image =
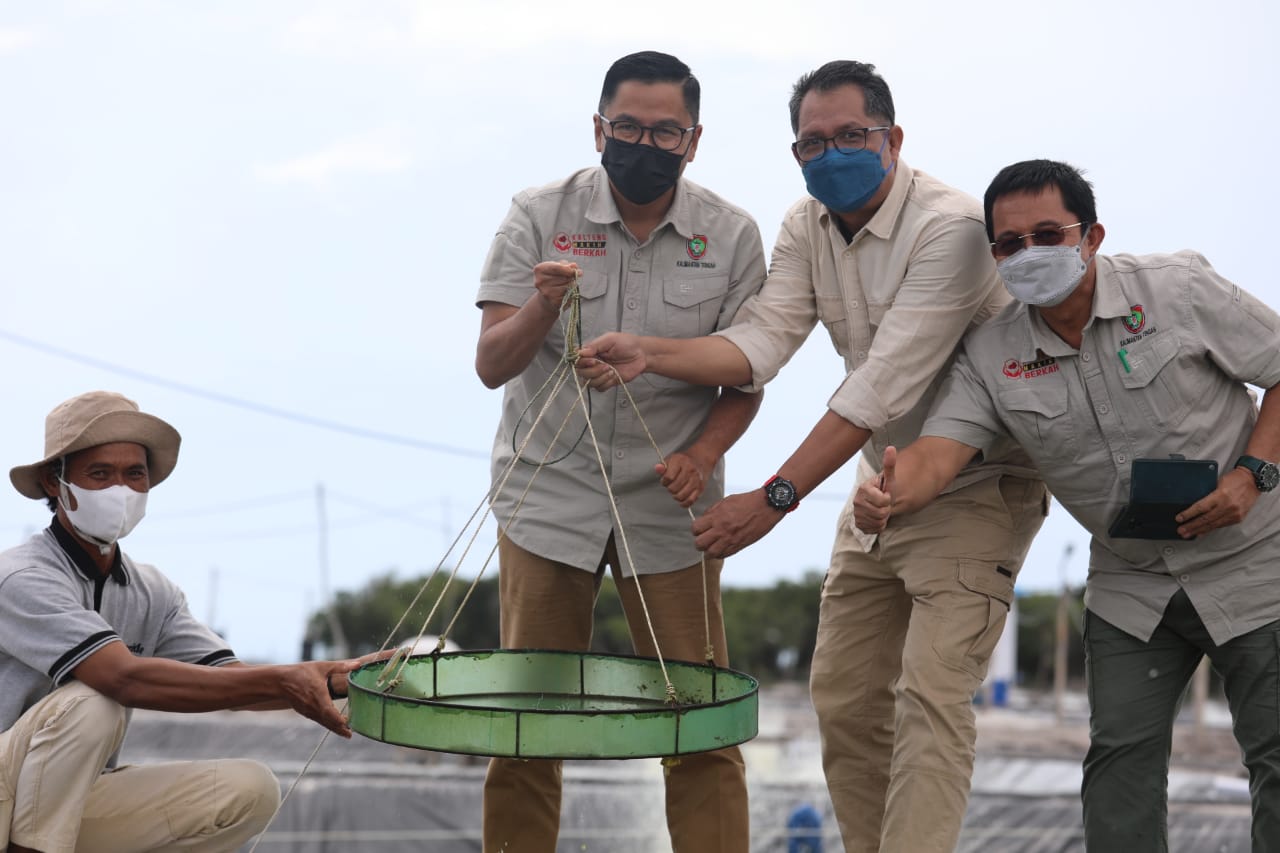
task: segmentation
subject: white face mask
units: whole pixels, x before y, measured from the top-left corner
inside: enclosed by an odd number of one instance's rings
[[[1008,291],[1015,299],[1032,306],[1051,307],[1059,305],[1071,295],[1083,278],[1088,264],[1082,257],[1082,249],[1088,228],[1082,233],[1081,244],[1072,246],[1032,246],[1024,248],[997,263],[997,270]]]
[[[68,519],[80,535],[96,544],[101,554],[109,554],[116,541],[130,533],[144,516],[148,493],[136,491],[125,485],[116,485],[97,490],[86,489],[60,479],[60,501]],[[68,492],[74,497],[77,509],[71,510]]]

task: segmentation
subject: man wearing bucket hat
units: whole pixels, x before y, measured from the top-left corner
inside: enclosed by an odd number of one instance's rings
[[[348,673],[362,661],[312,662],[283,666],[242,665],[221,638],[191,615],[181,590],[154,567],[134,562],[117,544],[143,517],[149,489],[167,478],[176,465],[181,437],[174,428],[119,394],[95,391],[66,400],[47,416],[43,458],[10,470],[11,483],[25,497],[48,500],[54,515],[49,527],[24,544],[0,554],[0,851],[119,851],[178,847],[192,851],[232,851],[267,825],[279,802],[279,784],[268,767],[250,760],[223,760],[116,767],[116,759],[133,707],[179,712],[290,708],[345,737],[351,732],[332,700],[346,694]]]

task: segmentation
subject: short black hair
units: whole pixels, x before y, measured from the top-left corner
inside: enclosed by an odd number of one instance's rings
[[[896,122],[892,96],[887,83],[875,70],[875,65],[851,60],[837,60],[826,63],[816,70],[801,76],[794,86],[789,104],[793,133],[798,133],[800,105],[805,95],[812,91],[829,91],[845,85],[857,85],[863,90],[867,114],[892,125]]]
[[[603,85],[598,110],[603,115],[615,96],[620,85],[628,81],[637,81],[645,83],[673,83],[682,85],[684,104],[694,124],[698,124],[700,105],[700,84],[687,65],[676,57],[655,51],[643,51],[625,56],[615,61],[606,74]]]
[[[984,195],[984,212],[988,240],[994,240],[994,228],[992,220],[992,212],[995,201],[1003,196],[1020,193],[1038,194],[1050,187],[1058,187],[1065,207],[1086,227],[1097,222],[1096,203],[1091,183],[1084,178],[1082,171],[1066,163],[1044,159],[1023,161],[1004,167],[991,182]]]

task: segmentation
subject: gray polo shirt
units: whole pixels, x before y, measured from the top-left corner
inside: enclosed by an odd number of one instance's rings
[[[110,575],[102,575],[87,554],[55,518],[51,526],[19,546],[0,553],[0,731],[9,729],[23,713],[55,688],[72,679],[75,668],[103,646],[122,641],[135,655],[167,658],[193,664],[220,665],[237,661],[222,639],[190,614],[182,591],[154,567],[134,562],[119,549]]]
[[[637,243],[623,225],[602,167],[579,170],[565,180],[519,193],[495,237],[482,272],[477,301],[521,306],[535,294],[533,267],[543,261],[576,262],[581,268],[581,343],[609,331],[678,338],[699,337],[727,327],[744,300],[759,289],[766,272],[758,226],[746,212],[685,178],[678,181],[670,211],[645,242]],[[688,512],[671,497],[653,470],[658,458],[641,424],[642,417],[664,455],[687,448],[701,432],[719,390],[646,374],[628,385],[636,407],[617,389],[588,393],[593,427],[638,573],[674,571],[698,563]],[[517,545],[542,557],[589,570],[596,570],[613,527],[601,471],[571,380],[552,401],[522,455],[527,461],[557,460],[540,468],[518,462],[492,503],[497,519]],[[547,336],[528,367],[505,385],[501,420],[493,446],[492,473],[495,486],[547,400],[544,383],[561,365],[565,333],[557,324]],[[693,510],[700,514],[723,496],[723,466],[719,463]],[[513,526],[509,520],[532,479]],[[548,457],[546,447],[559,430],[560,436]]]
[[[947,437],[982,450],[1009,435],[1026,449],[1055,497],[1093,535],[1085,604],[1101,617],[1141,640],[1149,639],[1176,590],[1185,589],[1215,643],[1220,644],[1280,617],[1280,494],[1262,494],[1244,521],[1190,541],[1111,539],[1106,531],[1127,501],[1132,460],[1181,454],[1189,459],[1213,459],[1225,474],[1244,450],[1258,414],[1245,383],[1268,388],[1280,381],[1280,315],[1221,276],[1196,252],[1170,254],[1098,256],[1092,318],[1076,351],[1049,329],[1038,313],[1017,302],[965,338],[962,352],[938,398],[921,434]]]

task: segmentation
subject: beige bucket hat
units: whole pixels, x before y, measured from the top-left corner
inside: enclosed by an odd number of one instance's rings
[[[168,477],[175,467],[179,451],[180,435],[172,426],[157,417],[141,412],[135,402],[117,393],[102,391],[92,391],[67,400],[56,407],[45,419],[45,457],[36,463],[11,468],[10,480],[19,493],[33,499],[44,499],[46,495],[41,484],[40,471],[43,466],[60,457],[95,446],[117,442],[131,442],[147,447],[150,485],[154,486]]]

